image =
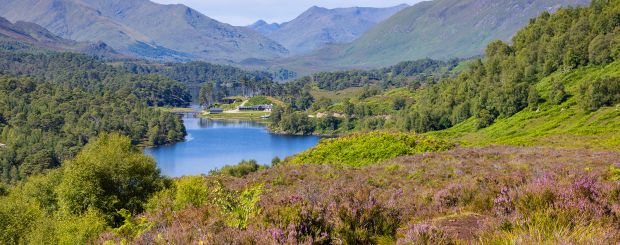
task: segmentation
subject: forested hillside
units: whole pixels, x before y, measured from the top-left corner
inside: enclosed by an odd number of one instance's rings
[[[150,75],[132,75],[113,68],[87,56],[68,53],[48,53],[34,54],[0,51],[0,143],[7,145],[0,149],[0,181],[5,182],[14,182],[33,174],[44,173],[47,169],[59,167],[63,162],[74,157],[91,138],[105,132],[117,132],[130,137],[132,144],[159,145],[184,140],[185,129],[179,117],[149,107],[152,106],[184,106],[189,104],[190,96],[185,86],[162,76]]]
[[[619,101],[619,79],[616,74],[619,42],[618,24],[614,18],[618,11],[617,2],[595,1],[590,8],[565,8],[552,15],[546,13],[535,19],[515,36],[512,45],[497,41],[487,46],[485,58],[468,63],[468,68],[457,77],[450,77],[412,89],[399,89],[382,93],[378,92],[365,96],[366,90],[351,98],[351,102],[334,102],[324,105],[328,115],[335,113],[341,114],[339,118],[330,117],[333,132],[344,132],[352,130],[371,130],[383,128],[420,132],[443,130],[465,122],[473,127],[474,131],[488,127],[498,120],[509,118],[521,111],[537,111],[541,113],[529,113],[530,117],[558,110],[569,110],[563,116],[567,114],[585,118],[602,107],[616,105]],[[594,124],[604,125],[614,118],[607,115],[608,120],[590,121],[584,126]],[[319,124],[321,120],[307,120],[311,128]],[[317,97],[316,101],[324,101]]]

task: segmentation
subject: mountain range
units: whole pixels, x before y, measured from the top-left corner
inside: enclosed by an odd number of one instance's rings
[[[563,6],[573,6],[589,4],[591,0],[436,0],[427,2],[422,2],[395,15],[373,28],[351,44],[344,47],[338,58],[338,62],[366,66],[376,66],[391,64],[406,60],[413,60],[426,57],[441,59],[457,57],[463,58],[482,54],[487,44],[494,40],[509,41],[516,32],[528,23],[530,19],[536,17],[544,11],[553,12]]]
[[[545,11],[553,12],[562,7],[590,4],[590,0],[435,0],[418,3],[397,13],[391,17],[373,27],[353,42],[346,44],[329,46],[317,51],[302,56],[278,60],[269,65],[285,67],[307,73],[319,70],[328,70],[383,67],[395,64],[402,61],[426,58],[442,59],[453,58],[466,58],[483,54],[485,46],[493,40],[509,41],[518,30],[527,24],[529,20]]]
[[[236,27],[216,21],[184,5],[167,5],[157,4],[147,0],[2,0],[0,7],[0,15],[11,21],[26,21],[35,23],[66,39],[95,42],[103,41],[120,52],[146,58],[168,60],[189,60],[198,59],[224,63],[229,62],[236,62],[249,58],[272,59],[289,54],[287,50],[277,43],[248,28]]]
[[[119,53],[141,58],[163,61],[179,61],[202,60],[217,63],[234,64],[253,69],[288,69],[303,74],[326,70],[369,68],[384,67],[403,61],[429,57],[434,59],[465,58],[482,54],[485,46],[490,42],[497,39],[507,41],[532,18],[545,11],[553,12],[563,6],[575,6],[588,4],[590,0],[440,0],[421,2],[412,6],[400,5],[389,8],[347,8],[331,9],[312,7],[293,20],[282,24],[259,21],[247,27],[238,27],[218,22],[182,4],[165,5],[143,0],[1,0],[0,15],[22,29],[16,33],[37,34],[38,38],[46,37],[54,39],[59,49],[68,50],[77,44],[112,49]],[[44,46],[54,42],[46,41],[37,43]]]
[[[386,8],[367,8],[363,7],[341,8],[330,9],[314,6],[309,9],[290,22],[279,24],[275,23],[269,24],[261,20],[248,27],[257,31],[286,47],[293,54],[301,54],[310,52],[324,47],[329,44],[348,43],[358,38],[369,29],[403,9],[409,7],[406,3],[397,6]]]

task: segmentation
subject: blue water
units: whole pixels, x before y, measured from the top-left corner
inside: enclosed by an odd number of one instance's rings
[[[225,165],[236,164],[241,161],[253,159],[262,164],[270,164],[272,159],[277,156],[282,159],[306,150],[316,145],[321,138],[314,136],[287,136],[268,133],[265,124],[249,121],[216,121],[189,117],[185,117],[184,122],[188,135],[185,141],[171,145],[145,149],[145,153],[154,157],[163,174],[172,177],[191,175],[206,174],[211,170],[219,168]]]

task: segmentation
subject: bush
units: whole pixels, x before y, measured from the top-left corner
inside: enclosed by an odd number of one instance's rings
[[[102,213],[111,224],[119,224],[123,219],[118,215],[117,210],[126,209],[133,213],[142,212],[144,204],[150,196],[163,188],[166,180],[160,174],[153,159],[145,155],[131,143],[129,138],[116,134],[104,134],[94,141],[90,143],[72,160],[65,163],[63,171],[64,177],[58,188],[58,196],[60,205],[63,210],[72,214],[80,215],[90,209],[96,210]]]
[[[551,102],[557,105],[561,104],[566,100],[567,94],[565,90],[564,86],[562,82],[558,80],[557,80],[553,82],[551,90],[549,94],[549,98]]]
[[[226,165],[219,170],[214,170],[210,171],[210,175],[222,175],[236,177],[242,177],[254,172],[267,168],[264,166],[258,164],[256,160],[248,160],[250,161],[242,160],[239,164],[235,165]]]
[[[453,148],[454,144],[426,136],[403,133],[374,132],[365,134],[354,134],[339,138],[322,140],[318,145],[313,148],[294,157],[290,163],[297,164],[313,163],[316,164],[331,164],[351,166],[363,166],[400,156],[426,152],[431,152],[447,150]]]
[[[249,220],[260,213],[260,207],[258,206],[263,190],[263,185],[256,185],[248,188],[239,193],[235,191],[228,190],[218,183],[219,184],[214,187],[213,194],[215,198],[214,202],[219,208],[221,213],[226,217],[225,222],[229,227],[244,229],[248,226]]]
[[[596,80],[590,83],[584,83],[580,88],[580,96],[579,103],[584,110],[589,111],[595,111],[604,106],[610,106],[620,102],[620,78],[616,77],[604,77]]]
[[[175,207],[178,209],[182,209],[188,206],[201,207],[206,202],[208,193],[208,188],[203,177],[201,176],[187,176],[189,177],[184,177],[178,180],[176,184]]]

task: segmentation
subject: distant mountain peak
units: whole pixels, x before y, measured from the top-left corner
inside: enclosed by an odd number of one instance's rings
[[[314,6],[311,7],[307,10],[310,11],[325,10],[329,10],[326,8],[322,7],[314,5]]]
[[[276,30],[280,28],[280,24],[276,23],[272,23],[270,24],[262,19],[247,27],[254,30],[258,32],[264,34],[262,35],[267,35]]]
[[[313,6],[305,11],[292,21],[280,24],[269,24],[263,21],[258,21],[248,27],[259,32],[283,45],[294,54],[302,54],[316,50],[331,44],[346,43],[353,41],[367,30],[382,21],[388,18],[397,12],[407,7],[409,5],[399,5],[388,8],[373,8],[357,7],[329,9],[317,6]]]
[[[265,21],[261,19],[257,21],[252,25],[266,25],[269,24]]]

